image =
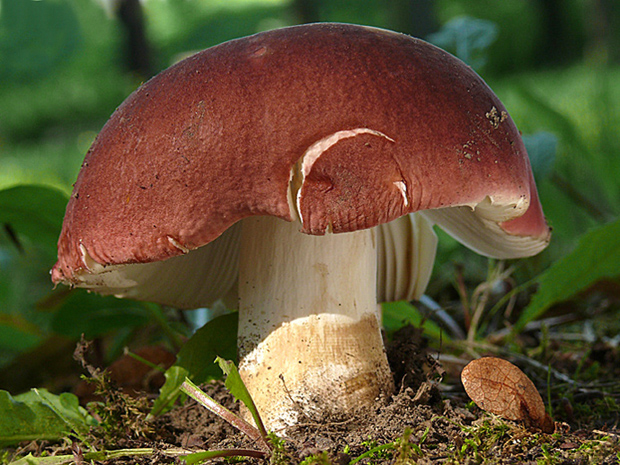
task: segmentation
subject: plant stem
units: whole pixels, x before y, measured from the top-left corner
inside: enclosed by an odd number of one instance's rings
[[[267,454],[266,452],[249,449],[227,449],[225,450],[216,450],[202,451],[185,455],[183,458],[184,462],[188,465],[194,465],[192,464],[202,463],[206,460],[215,458],[234,457],[252,457],[262,459],[266,458]]]
[[[212,398],[201,390],[196,385],[186,378],[180,389],[206,408],[226,421],[236,428],[244,433],[253,440],[259,442],[268,450],[271,450],[267,439],[263,437],[258,429],[218,403]]]
[[[132,358],[139,362],[144,364],[152,369],[156,370],[163,374],[166,370],[161,366],[150,361],[133,352],[126,347],[124,349],[124,354],[127,355]]]
[[[180,350],[183,345],[183,343],[179,335],[170,325],[163,313],[161,306],[154,304],[144,304],[150,314],[166,335],[170,341],[171,344],[176,351]]]
[[[83,460],[90,462],[97,461],[97,462],[110,460],[125,457],[132,457],[153,455],[157,452],[169,457],[181,457],[192,453],[189,450],[173,448],[165,450],[157,450],[153,448],[138,448],[134,449],[123,449],[108,451],[97,451],[87,452],[83,454]],[[45,457],[33,457],[29,455],[11,463],[11,465],[27,465],[31,464],[46,465],[66,465],[74,463],[76,458],[73,454],[69,455],[60,455]]]

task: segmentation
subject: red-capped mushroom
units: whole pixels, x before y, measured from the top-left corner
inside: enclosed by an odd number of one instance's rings
[[[434,261],[433,221],[479,253],[502,259],[533,255],[546,247],[550,234],[541,209],[525,148],[514,124],[501,103],[479,76],[453,56],[421,40],[375,28],[338,24],[313,24],[270,31],[215,46],[176,64],[143,85],[124,102],[105,125],[87,155],[69,203],[59,243],[59,259],[52,272],[53,280],[103,293],[159,302],[186,308],[207,306],[239,288],[239,348],[241,373],[267,424],[273,428],[296,423],[301,413],[316,419],[326,414],[341,417],[372,406],[378,396],[391,394],[393,384],[381,337],[376,301],[410,299],[423,293]]]

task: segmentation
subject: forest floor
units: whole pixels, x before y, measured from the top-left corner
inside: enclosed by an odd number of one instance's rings
[[[263,458],[243,457],[215,458],[212,462],[339,465],[356,464],[620,464],[620,414],[618,384],[620,372],[620,349],[611,342],[598,341],[581,353],[553,348],[556,352],[551,370],[560,380],[553,389],[543,389],[538,384],[549,381],[531,369],[536,363],[524,363],[523,357],[512,360],[530,374],[547,402],[551,401],[555,425],[554,433],[546,433],[518,422],[507,420],[479,409],[464,392],[459,376],[465,362],[456,357],[447,357],[438,363],[438,353],[428,347],[419,330],[407,326],[395,334],[388,348],[388,354],[397,385],[397,393],[389,399],[378,399],[375,411],[344,422],[316,421],[310,418],[285,432],[275,432],[277,437],[271,441],[272,448]],[[191,399],[153,420],[146,417],[151,403],[144,394],[134,397],[123,394],[110,382],[99,383],[101,406],[97,414],[106,416],[105,427],[92,427],[88,445],[102,451],[125,450],[118,458],[112,454],[97,463],[118,464],[158,464],[181,463],[180,455],[208,450],[227,450],[238,449],[264,452],[258,444]],[[30,457],[72,455],[75,463],[90,463],[84,445],[73,437],[61,442],[31,441],[8,451],[4,464],[32,453]],[[201,387],[214,399],[231,410],[239,411],[238,404],[219,380]],[[596,370],[596,382],[572,381],[561,373],[583,372]],[[55,463],[51,462],[23,461],[22,463]]]

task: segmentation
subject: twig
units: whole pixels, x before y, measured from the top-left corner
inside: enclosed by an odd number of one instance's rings
[[[417,301],[429,310],[433,316],[437,317],[450,331],[455,339],[465,339],[465,334],[462,329],[458,324],[437,302],[424,293]]]
[[[611,432],[607,432],[595,429],[591,431],[595,434],[597,434],[606,436],[610,436],[616,439],[616,440],[620,439],[620,435]]]
[[[469,301],[467,297],[467,291],[463,275],[463,268],[461,265],[457,265],[455,270],[456,282],[456,289],[460,299],[463,310],[465,327],[468,331],[471,323],[471,315]]]
[[[551,327],[575,321],[579,318],[571,313],[559,316],[529,322],[522,328],[521,332],[533,331],[542,329],[542,326]],[[497,331],[489,335],[488,338],[491,341],[498,342],[509,336],[513,330],[510,326]]]
[[[489,264],[490,267],[486,281],[477,286],[471,298],[472,305],[475,309],[472,323],[468,331],[468,341],[474,341],[476,334],[480,329],[479,323],[496,284],[507,282],[514,271],[514,267],[510,267],[504,269],[505,261],[498,261],[497,266],[493,266],[494,261],[490,259]],[[516,295],[513,293],[507,293],[508,297],[507,300],[502,299],[502,305],[507,302],[507,314],[511,311]],[[496,305],[486,312],[487,320],[495,314],[500,307]]]

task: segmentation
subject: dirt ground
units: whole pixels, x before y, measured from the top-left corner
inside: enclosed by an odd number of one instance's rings
[[[561,401],[555,402],[556,430],[552,435],[485,413],[469,401],[458,379],[460,363],[448,360],[443,366],[437,362],[437,353],[428,348],[418,329],[407,327],[396,333],[387,350],[397,385],[397,392],[391,399],[378,399],[375,411],[345,422],[316,424],[310,420],[280,434],[277,448],[264,459],[246,457],[213,459],[214,462],[293,464],[402,464],[616,464],[620,463],[620,445],[619,410],[614,398],[595,390],[572,391],[572,404]],[[116,426],[103,431],[93,429],[93,442],[100,450],[152,448],[153,452],[141,457],[129,455],[102,462],[109,464],[158,464],[181,463],[182,459],[170,455],[170,451],[196,452],[205,450],[262,449],[243,434],[192,400],[151,421],[146,420],[149,405],[145,396],[135,399],[110,388],[104,399],[111,412],[121,413],[116,417]],[[12,451],[10,455],[74,454],[76,463],[88,463],[80,458],[80,445],[68,438],[62,445],[34,441]],[[588,356],[598,358],[599,364],[612,372],[618,372],[618,348],[600,346],[592,350]],[[206,392],[227,408],[237,412],[239,407],[220,381],[202,386]]]
[[[599,428],[573,430],[567,422],[557,422],[555,434],[546,434],[486,413],[472,405],[459,384],[450,385],[440,382],[446,373],[435,360],[435,355],[426,346],[418,330],[408,326],[396,334],[388,349],[389,358],[398,384],[398,393],[391,398],[379,402],[373,415],[367,415],[344,423],[320,424],[306,423],[286,432],[284,439],[287,463],[319,463],[348,464],[367,453],[358,463],[402,463],[430,464],[434,463],[557,464],[620,464],[620,432],[617,414],[605,419],[599,418]],[[173,436],[175,446],[200,449],[218,449],[254,447],[244,436],[192,401],[184,406],[166,415],[157,422]],[[205,387],[220,402],[235,408],[232,400],[219,382]],[[400,456],[403,448],[370,451],[378,446],[402,441],[403,437],[410,446],[405,457]]]

